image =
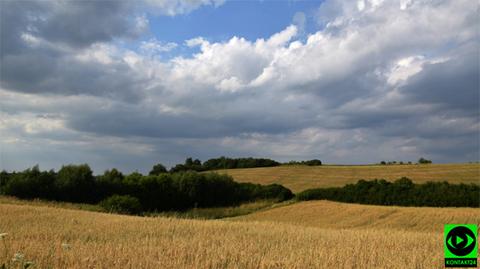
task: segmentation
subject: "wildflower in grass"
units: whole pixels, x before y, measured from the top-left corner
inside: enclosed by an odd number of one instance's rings
[[[18,262],[23,261],[24,257],[24,254],[20,253],[15,253],[13,258],[12,259],[13,262]]]
[[[61,245],[64,250],[70,250],[71,249],[71,245],[67,243],[62,243],[62,245]]]
[[[7,236],[9,234],[7,233],[0,233],[0,240]]]

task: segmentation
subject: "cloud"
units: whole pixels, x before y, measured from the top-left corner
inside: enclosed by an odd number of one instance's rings
[[[146,2],[149,7],[155,9],[152,11],[158,14],[173,16],[180,14],[184,14],[189,13],[198,8],[202,6],[211,6],[218,7],[224,4],[225,0],[146,0]]]
[[[307,18],[304,12],[296,12],[293,17],[292,22],[296,27],[297,28],[299,33],[305,33],[305,27]]]
[[[190,155],[204,159],[220,155],[269,157],[281,160],[319,158],[327,162],[356,163],[377,162],[382,159],[415,160],[421,156],[439,161],[469,161],[478,159],[479,133],[479,104],[477,8],[472,1],[429,1],[324,1],[316,12],[319,29],[302,37],[302,14],[297,14],[293,24],[268,37],[250,40],[237,36],[218,42],[209,41],[206,37],[195,37],[180,45],[153,38],[139,43],[137,52],[120,43],[134,38],[149,25],[142,9],[133,7],[131,2],[105,3],[95,11],[99,25],[105,25],[104,29],[94,29],[89,23],[82,29],[75,21],[86,15],[96,2],[85,6],[78,3],[22,2],[1,2],[8,10],[2,20],[2,37],[8,37],[1,55],[2,72],[0,96],[1,140],[5,151],[13,158],[28,155],[32,163],[47,146],[52,159],[44,164],[95,160],[100,170],[116,165],[146,169],[157,159],[171,165]],[[149,3],[168,15],[185,14],[203,5],[219,5],[212,1],[174,2]],[[198,52],[190,56],[178,56],[165,60],[154,55],[173,51],[184,45],[198,48]],[[69,151],[77,152],[66,159],[61,156]],[[63,30],[56,23],[67,19]],[[11,161],[13,167],[20,167],[21,161]],[[107,12],[107,6],[123,16]],[[130,153],[138,160],[128,163]],[[69,34],[76,25],[80,27],[75,33]]]
[[[26,48],[26,44],[21,39],[22,35],[27,34],[53,43],[57,43],[76,48],[86,47],[97,42],[108,42],[119,37],[134,38],[146,30],[145,22],[142,17],[128,15],[132,8],[131,2],[125,1],[100,1],[96,2],[52,1],[2,1],[2,37],[8,39],[1,53],[8,53]]]
[[[140,49],[146,54],[154,54],[171,51],[171,50],[175,49],[178,45],[176,43],[172,42],[164,43],[160,41],[155,38],[150,39],[150,40],[141,42]]]
[[[480,106],[480,92],[479,75],[478,48],[462,48],[458,51],[461,51],[460,55],[456,55],[453,59],[436,63],[425,64],[422,71],[411,77],[406,84],[401,89],[402,93],[406,94],[411,101],[432,103],[437,104],[444,110],[454,109],[461,110],[470,115],[478,115],[477,111]]]

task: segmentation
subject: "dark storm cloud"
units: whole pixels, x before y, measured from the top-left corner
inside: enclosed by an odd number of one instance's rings
[[[85,47],[96,42],[107,42],[112,40],[116,37],[136,37],[139,33],[134,20],[130,14],[132,6],[129,1],[65,1],[56,3],[52,11],[46,14],[47,18],[44,22],[37,25],[39,35],[51,41],[64,43],[74,47]]]
[[[151,107],[141,106],[126,106],[121,104],[117,104],[108,109],[85,111],[82,113],[69,115],[68,126],[76,130],[90,133],[117,136],[121,137],[126,136],[133,136],[159,138],[216,138],[228,136],[235,136],[245,133],[262,133],[269,134],[289,132],[299,128],[299,122],[291,122],[282,118],[259,114],[254,111],[251,113],[220,115],[215,116],[209,115],[194,114],[190,113],[177,115],[168,113],[160,113]]]
[[[14,91],[39,94],[51,93],[62,95],[76,95],[81,94],[102,96],[117,99],[133,101],[138,101],[143,94],[137,89],[142,87],[144,79],[134,72],[126,62],[117,59],[110,63],[103,63],[89,59],[83,61],[77,57],[82,51],[99,42],[109,42],[116,38],[134,37],[138,35],[140,29],[135,24],[135,17],[130,14],[132,6],[127,1],[1,1],[1,8],[2,12],[0,29],[2,40],[2,48],[0,56],[1,64],[1,77],[2,87]]]
[[[464,53],[460,57],[440,63],[426,64],[421,72],[409,79],[407,84],[401,88],[401,92],[407,95],[410,102],[421,103],[439,104],[442,110],[450,110],[448,109],[461,110],[471,116],[478,116],[480,97],[479,77],[480,77],[478,57],[478,49],[474,49],[468,53]]]
[[[49,55],[47,52],[43,54],[36,51],[28,51],[21,54],[4,56],[2,60],[2,85],[4,88],[20,92],[39,94],[50,93],[61,95],[75,95],[84,94],[88,95],[101,96],[133,102],[137,101],[142,97],[142,92],[137,89],[142,87],[146,79],[130,68],[126,63],[120,62],[108,64],[104,64],[96,62],[88,62],[78,61],[68,56]]]
[[[134,37],[140,34],[135,25],[135,20],[130,14],[132,6],[130,1],[13,1],[7,0],[1,2],[2,15],[1,22],[1,34],[3,45],[2,54],[18,53],[26,47],[20,35],[27,33],[43,38],[51,42],[65,44],[74,48],[85,47],[97,42],[108,42],[117,37]]]
[[[337,109],[333,109],[332,113],[338,116],[337,127],[346,129],[363,128],[372,128],[379,134],[390,136],[420,137],[425,138],[454,137],[468,135],[479,131],[471,127],[479,121],[480,93],[479,79],[480,73],[478,58],[478,48],[469,42],[466,46],[459,46],[457,49],[445,54],[444,60],[423,63],[420,71],[398,85],[390,85],[386,80],[382,81],[371,79],[369,81],[365,79],[366,75],[355,76],[345,79],[356,81],[360,91],[355,95],[355,90],[351,91],[352,95],[345,100],[353,103]],[[395,97],[387,96],[394,88],[396,92]],[[340,82],[341,86],[346,82]],[[362,80],[367,83],[360,83]]]
[[[354,72],[346,74],[342,77],[333,79],[327,78],[323,81],[317,81],[311,84],[308,88],[312,91],[310,92],[327,101],[326,105],[330,108],[333,109],[355,99],[360,97],[367,98],[375,94],[375,90],[383,83],[379,78],[373,75],[373,70],[364,66]]]

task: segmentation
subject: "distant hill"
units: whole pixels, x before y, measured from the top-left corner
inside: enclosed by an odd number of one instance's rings
[[[447,181],[451,183],[475,183],[480,184],[480,164],[475,163],[471,164],[439,164],[385,165],[333,165],[311,166],[283,166],[259,168],[218,170],[219,173],[226,173],[232,176],[235,181],[244,182],[252,182],[262,184],[267,184],[278,183],[290,189],[294,192],[299,192],[310,188],[343,186],[349,183],[354,183],[361,179],[378,179],[395,180],[402,177],[407,177],[411,179],[416,183],[423,183],[429,181]]]

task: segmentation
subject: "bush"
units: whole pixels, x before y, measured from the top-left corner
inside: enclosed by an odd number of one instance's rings
[[[336,201],[365,204],[388,205],[413,206],[455,207],[480,207],[480,186],[475,184],[450,184],[447,182],[429,182],[425,184],[415,184],[409,179],[404,177],[393,182],[389,182],[383,179],[370,181],[360,180],[355,184],[347,184],[345,187],[309,189],[297,194],[296,198],[299,200],[319,200],[323,199]]]
[[[100,206],[109,212],[124,214],[139,214],[142,212],[142,208],[138,198],[127,195],[113,195],[100,202]]]
[[[250,183],[237,183],[238,187],[236,189],[236,200],[241,201],[251,201],[268,199],[271,200],[275,200],[279,202],[283,201],[288,200],[294,197],[294,194],[288,189],[278,184],[263,185]]]

